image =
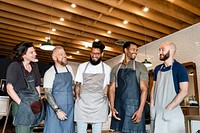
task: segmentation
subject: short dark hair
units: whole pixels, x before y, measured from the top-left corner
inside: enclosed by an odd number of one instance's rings
[[[100,41],[94,41],[92,44],[92,48],[99,48],[101,52],[102,53],[105,47],[105,45]]]
[[[24,60],[22,56],[25,54],[26,54],[26,53],[28,49],[28,48],[33,47],[34,47],[32,43],[33,42],[22,42],[18,44],[17,44],[13,50],[13,59],[19,61],[23,61]]]
[[[138,48],[138,46],[135,42],[129,41],[128,41],[124,43],[123,48],[123,52],[126,52],[124,50],[125,48],[129,48],[131,44],[136,45]]]

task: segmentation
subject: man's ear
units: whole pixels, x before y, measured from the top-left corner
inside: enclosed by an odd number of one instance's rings
[[[127,48],[125,48],[124,51],[124,53],[127,53]]]
[[[102,58],[104,54],[104,53],[103,51],[101,54]]]
[[[52,55],[52,59],[55,61],[56,60],[56,56],[54,55]]]

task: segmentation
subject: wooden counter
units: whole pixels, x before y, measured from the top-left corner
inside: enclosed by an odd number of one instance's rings
[[[200,121],[200,115],[187,115],[186,114],[185,119],[186,133],[192,133],[191,130],[191,120],[196,120]]]
[[[183,112],[184,115],[199,115],[199,106],[181,106],[181,108]]]

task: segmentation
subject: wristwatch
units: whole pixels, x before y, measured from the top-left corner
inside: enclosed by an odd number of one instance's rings
[[[55,113],[59,112],[60,110],[60,108],[58,107],[54,109]]]

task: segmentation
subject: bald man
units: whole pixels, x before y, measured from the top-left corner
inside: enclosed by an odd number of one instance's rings
[[[184,116],[180,107],[180,104],[185,97],[188,93],[188,78],[186,68],[174,59],[174,56],[176,52],[176,47],[174,43],[169,42],[165,42],[160,45],[159,52],[160,60],[165,62],[164,63],[157,66],[156,67],[154,71],[154,77],[153,86],[151,92],[151,100],[150,104],[151,110],[151,133],[185,133]]]
[[[47,97],[47,101],[48,101],[46,108],[46,113],[45,124],[44,133],[74,133],[74,119],[73,115],[74,109],[73,92],[72,85],[73,79],[73,75],[71,67],[67,65],[67,61],[66,54],[64,48],[60,46],[56,46],[53,51],[52,58],[55,64],[46,71],[44,77],[44,82],[43,86],[45,89],[45,93]]]

